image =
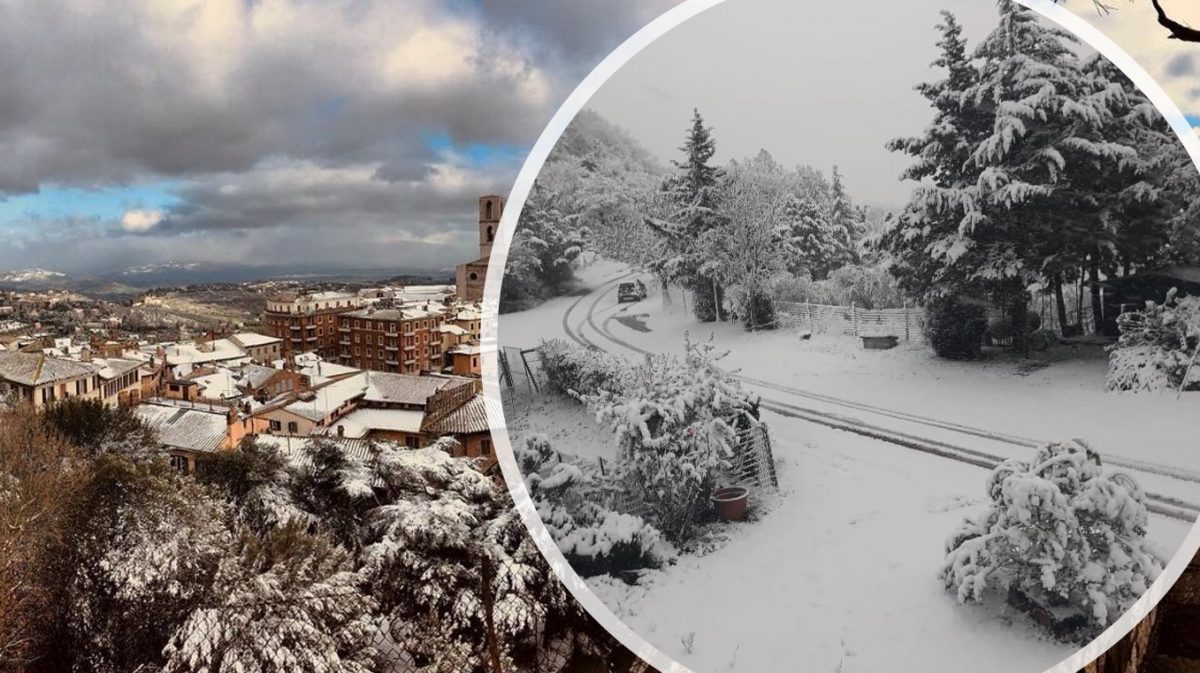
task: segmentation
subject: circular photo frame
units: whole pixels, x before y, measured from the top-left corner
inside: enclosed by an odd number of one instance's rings
[[[665,672],[686,671],[747,670],[728,660],[707,661],[690,669],[650,643],[650,639],[626,625],[573,569],[539,515],[514,451],[505,416],[502,378],[512,374],[501,365],[499,306],[509,251],[525,205],[549,156],[572,122],[614,75],[655,41],[686,22],[712,8],[725,4],[724,0],[686,0],[642,29],[605,58],[581,83],[558,110],[529,155],[510,194],[497,234],[486,281],[482,368],[488,415],[502,471],[520,514],[542,552],[572,594],[620,642],[657,669]],[[1070,32],[1113,64],[1144,94],[1165,120],[1196,166],[1200,166],[1200,141],[1181,111],[1148,73],[1099,30],[1051,0],[1013,0]],[[1099,634],[1047,669],[1051,673],[1067,673],[1079,670],[1105,652],[1144,619],[1183,572],[1200,545],[1200,529],[1192,524],[1180,541],[1176,553],[1163,565],[1149,588]],[[728,490],[713,496],[718,510],[745,506],[745,502]],[[855,658],[854,646],[843,641],[840,645],[847,658]],[[946,642],[933,642],[928,651],[930,658],[937,657],[937,648]],[[634,287],[627,290],[644,298],[645,288]],[[745,605],[747,612],[762,611],[762,605]],[[863,347],[872,348],[866,341],[870,334],[863,334]],[[747,582],[763,581],[762,577],[746,577]],[[780,666],[795,666],[793,662],[778,662]],[[930,569],[931,578],[936,581],[935,567]],[[695,587],[695,592],[705,592],[705,587]],[[920,622],[919,613],[909,617]],[[933,670],[924,664],[919,670]],[[617,285],[610,288],[616,297]],[[834,670],[843,670],[840,661]]]

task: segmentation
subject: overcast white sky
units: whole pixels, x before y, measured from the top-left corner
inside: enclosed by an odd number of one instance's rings
[[[885,207],[903,205],[910,189],[897,178],[909,159],[886,151],[884,144],[893,137],[919,133],[932,118],[932,110],[912,87],[936,74],[928,68],[937,55],[939,10],[949,7],[956,13],[973,45],[994,26],[997,14],[993,1],[912,0],[870,3],[870,12],[859,2],[779,2],[775,0],[735,0],[702,13],[653,43],[621,69],[590,102],[591,107],[633,134],[646,147],[664,159],[675,159],[694,106],[715,130],[719,161],[749,156],[764,148],[785,165],[810,164],[826,171],[838,163],[856,200]]]

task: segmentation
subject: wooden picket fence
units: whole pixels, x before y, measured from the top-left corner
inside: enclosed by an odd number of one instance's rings
[[[814,334],[837,334],[854,337],[892,335],[904,341],[924,340],[925,312],[916,306],[893,309],[864,309],[852,304],[848,306],[839,306],[794,302],[779,302],[776,307],[778,324],[792,329],[809,331]]]

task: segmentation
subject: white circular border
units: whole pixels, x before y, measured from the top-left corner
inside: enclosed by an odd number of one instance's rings
[[[537,513],[516,462],[503,413],[499,383],[497,350],[499,291],[511,242],[523,205],[551,150],[572,120],[610,77],[652,42],[689,19],[726,0],[685,0],[638,31],[611,53],[578,85],[557,111],[530,152],[509,194],[490,259],[485,288],[482,332],[483,382],[487,415],[498,460],[518,512],[544,557],[575,599],[626,648],[663,673],[692,673],[688,668],[672,660],[627,626],[598,598],[568,564]],[[1179,109],[1158,83],[1130,56],[1101,31],[1051,0],[1015,0],[1066,28],[1110,60],[1143,91],[1175,131],[1196,165],[1200,168],[1200,140]],[[1152,610],[1171,586],[1177,581],[1200,546],[1200,525],[1194,525],[1177,552],[1147,593],[1096,639],[1044,673],[1076,673],[1113,646]]]

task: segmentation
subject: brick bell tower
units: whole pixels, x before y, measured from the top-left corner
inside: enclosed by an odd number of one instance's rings
[[[479,197],[479,234],[480,258],[490,258],[493,243],[497,233],[505,202],[504,197],[497,195],[487,195]]]

